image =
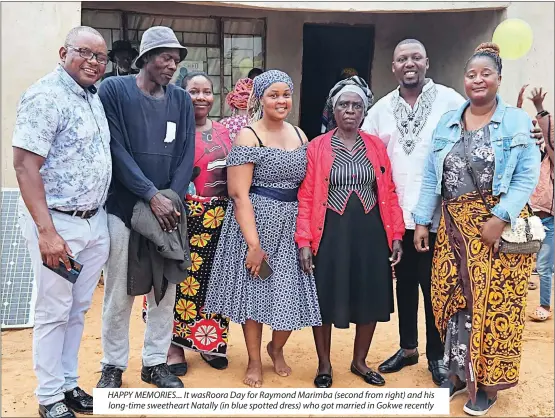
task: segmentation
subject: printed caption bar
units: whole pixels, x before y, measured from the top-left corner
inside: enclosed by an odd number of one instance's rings
[[[282,415],[417,415],[449,415],[449,389],[443,389],[257,389],[98,389],[93,389],[95,415],[140,415],[227,416],[238,415],[243,416],[269,414],[273,416]]]

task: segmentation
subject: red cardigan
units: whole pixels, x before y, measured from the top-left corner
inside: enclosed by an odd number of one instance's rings
[[[307,154],[308,162],[306,175],[298,194],[299,204],[295,240],[299,248],[310,247],[314,255],[316,255],[322,237],[327,206],[329,186],[329,177],[335,155],[332,149],[331,140],[334,130],[316,138],[309,143]],[[381,217],[386,233],[390,249],[392,249],[392,240],[402,240],[405,230],[402,210],[399,204],[392,177],[390,162],[385,147],[380,139],[359,130],[367,150],[367,156],[376,171],[377,193],[377,202],[380,206]]]

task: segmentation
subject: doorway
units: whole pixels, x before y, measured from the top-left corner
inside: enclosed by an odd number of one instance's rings
[[[329,91],[338,80],[343,68],[355,68],[359,75],[371,85],[371,72],[374,49],[374,27],[369,25],[346,26],[339,25],[305,24],[303,28],[303,44],[302,75],[300,109],[300,126],[310,140],[321,134],[321,117]]]

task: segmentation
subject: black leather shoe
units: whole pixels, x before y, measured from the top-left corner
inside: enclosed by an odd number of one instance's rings
[[[155,385],[159,388],[183,388],[184,386],[181,380],[176,376],[171,373],[167,364],[164,363],[150,367],[143,366],[141,373],[141,378],[144,382]]]
[[[75,418],[75,414],[69,409],[64,401],[60,401],[53,404],[47,405],[39,405],[39,413],[40,417],[45,418]]]
[[[121,388],[122,384],[122,375],[123,371],[111,365],[107,365],[103,368],[101,377],[96,387],[99,388]]]
[[[382,373],[392,373],[400,371],[403,367],[414,365],[418,363],[419,355],[418,351],[411,355],[407,357],[404,356],[404,350],[401,348],[391,357],[385,361],[379,366],[378,370]]]
[[[379,373],[372,371],[365,373],[360,372],[354,365],[355,364],[351,364],[351,372],[356,375],[362,377],[365,382],[371,385],[380,386],[381,386],[385,385],[385,381],[381,375]]]
[[[329,374],[325,373],[320,373],[317,370],[317,374],[314,380],[314,384],[316,388],[329,388],[332,386],[333,380],[333,373],[331,370]]]
[[[65,400],[68,407],[75,412],[81,414],[93,414],[93,397],[80,388],[77,387],[65,393]]]
[[[437,386],[441,386],[444,382],[444,381],[448,379],[448,370],[445,366],[443,360],[436,360],[434,361],[428,361],[428,370],[431,372],[433,381]]]
[[[217,369],[218,370],[223,370],[227,368],[228,366],[228,361],[227,357],[223,356],[215,356],[211,358],[206,357],[201,352],[201,358],[213,368]]]
[[[184,363],[179,363],[168,365],[170,371],[173,375],[178,376],[185,376],[188,370],[188,363],[186,362],[182,362]]]

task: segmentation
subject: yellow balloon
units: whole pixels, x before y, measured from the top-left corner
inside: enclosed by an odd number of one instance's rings
[[[516,60],[521,58],[527,54],[531,47],[533,42],[533,31],[529,24],[522,20],[518,19],[507,19],[498,25],[493,35],[492,42],[498,45],[500,50],[500,58],[511,60]]]

